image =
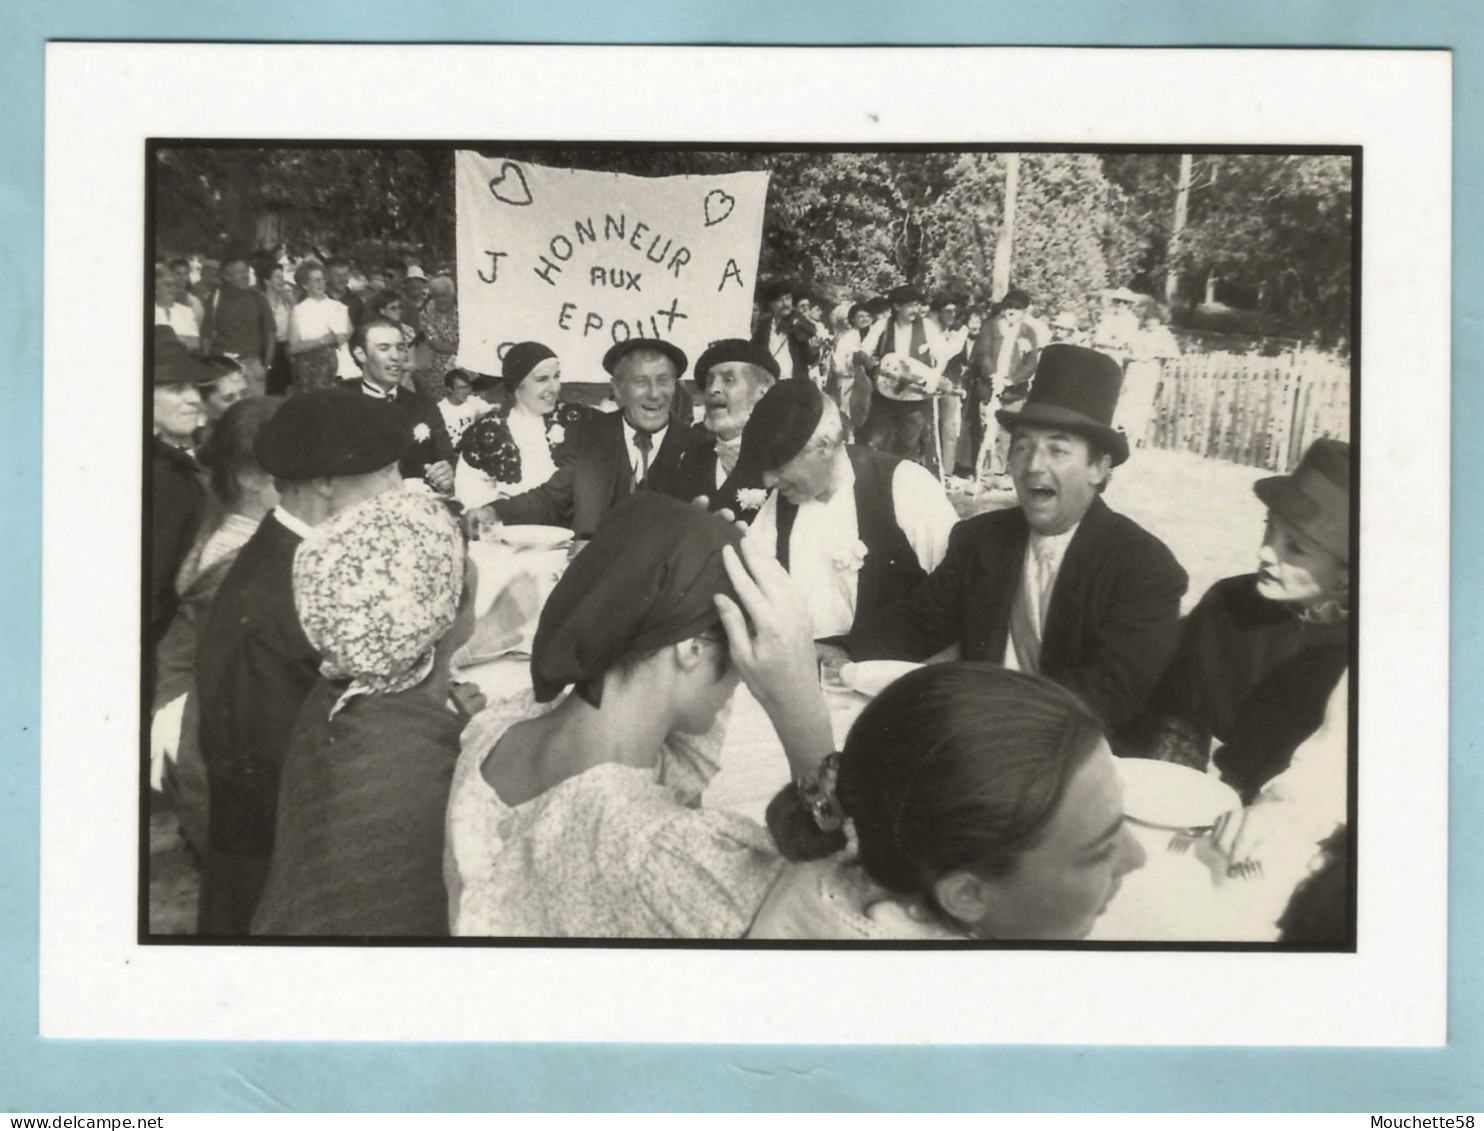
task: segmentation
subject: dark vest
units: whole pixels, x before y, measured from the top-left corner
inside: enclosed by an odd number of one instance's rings
[[[899,458],[854,445],[846,448],[855,477],[854,494],[856,506],[858,535],[868,550],[857,582],[856,621],[864,613],[906,596],[926,577],[914,550],[896,520],[892,484]],[[777,504],[777,558],[786,570],[789,566],[788,547],[798,508],[780,495]]]

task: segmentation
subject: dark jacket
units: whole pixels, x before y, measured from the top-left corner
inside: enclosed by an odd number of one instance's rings
[[[416,432],[420,424],[427,429],[421,438],[416,438],[400,462],[400,470],[403,478],[422,479],[428,467],[437,462],[447,462],[452,468],[457,457],[456,451],[448,434],[441,414],[434,401],[420,393],[406,388],[394,389],[393,402],[405,415]],[[339,388],[343,391],[355,395],[367,395],[359,377],[340,381]]]
[[[512,524],[543,524],[571,527],[578,537],[590,537],[607,511],[633,491],[633,473],[624,436],[621,412],[598,414],[568,438],[568,457],[547,482],[520,495],[493,503],[501,522]],[[676,496],[678,489],[676,475],[682,456],[698,442],[693,430],[674,424],[670,425],[658,450],[654,452],[644,488]]]
[[[201,523],[205,511],[206,495],[197,463],[189,453],[169,445],[156,436],[152,438],[150,601],[150,643],[152,647],[162,639],[180,602],[175,587],[176,575]]]
[[[1050,601],[1041,656],[1041,672],[1084,697],[1100,714],[1111,731],[1121,728],[1141,714],[1178,640],[1179,604],[1189,579],[1162,541],[1097,498],[1084,516],[1064,556]],[[905,600],[889,603],[870,616],[861,618],[847,645],[853,658],[923,659],[957,642],[963,659],[1002,663],[1007,643],[1012,601],[1020,584],[1030,529],[1019,507],[972,517],[954,527],[944,561]]]
[[[208,853],[203,865],[200,928],[203,934],[246,935],[262,889],[273,843],[280,771],[302,703],[318,679],[320,658],[303,633],[293,601],[292,564],[301,538],[270,514],[246,544],[222,583],[197,643],[196,682],[200,706],[200,751],[207,770],[209,792]]]
[[[715,511],[725,508],[739,520],[750,522],[756,515],[759,508],[743,509],[738,498],[738,490],[747,488],[762,489],[761,476],[744,476],[740,464],[719,488],[716,484],[717,449],[715,440],[702,424],[692,426],[691,442],[681,453],[674,475],[667,485],[667,492],[687,503],[702,495],[708,499],[708,509]]]
[[[787,339],[788,364],[783,364],[783,358],[778,358],[783,379],[811,379],[810,368],[819,361],[820,348],[815,339],[816,328],[812,322],[800,315],[793,314]],[[768,349],[772,325],[772,317],[765,314],[754,327],[751,341]]]
[[[1303,622],[1290,607],[1263,598],[1256,590],[1256,574],[1227,578],[1216,582],[1182,623],[1178,647],[1153,697],[1150,714],[1156,735],[1171,725],[1195,746],[1195,764],[1203,766],[1213,737],[1224,744],[1215,759],[1224,779],[1250,800],[1266,782],[1287,768],[1296,747],[1320,725],[1330,695],[1349,659],[1349,623],[1314,625]]]

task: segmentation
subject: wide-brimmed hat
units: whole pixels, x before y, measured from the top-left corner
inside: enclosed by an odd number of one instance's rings
[[[1348,564],[1350,553],[1350,483],[1351,461],[1350,444],[1335,439],[1321,438],[1311,445],[1292,474],[1264,478],[1254,485],[1254,492],[1268,508],[1285,519],[1307,537]]]
[[[677,381],[683,376],[688,364],[687,355],[678,346],[662,339],[640,338],[630,338],[611,347],[605,354],[602,360],[603,368],[611,375],[616,376],[616,365],[628,354],[640,349],[654,350],[668,357],[675,365]]]
[[[153,385],[189,384],[198,386],[213,383],[221,375],[202,363],[179,339],[169,327],[160,326],[155,329],[153,364]]]
[[[925,300],[922,291],[913,284],[903,284],[891,289],[888,293],[887,297],[892,306],[902,305],[911,302],[921,303]]]
[[[1018,410],[1000,409],[995,416],[1002,426],[1012,430],[1019,424],[1064,429],[1090,439],[1110,454],[1113,467],[1127,461],[1129,450],[1126,436],[1111,426],[1123,379],[1122,368],[1116,360],[1096,350],[1064,343],[1055,343],[1042,348],[1027,397]]]

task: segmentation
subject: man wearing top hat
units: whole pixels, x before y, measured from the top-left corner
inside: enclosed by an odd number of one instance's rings
[[[760,481],[768,493],[748,532],[747,540],[780,561],[806,597],[817,642],[844,639],[858,619],[879,606],[907,597],[942,560],[958,517],[937,480],[920,465],[866,448],[845,444],[839,408],[812,383],[781,382],[762,397],[744,429],[738,475],[745,481]]]
[[[388,320],[374,317],[353,328],[349,341],[350,354],[361,370],[360,378],[340,381],[340,391],[365,398],[385,401],[398,409],[410,426],[412,438],[400,461],[401,473],[405,479],[423,483],[440,494],[452,494],[454,487],[454,464],[457,457],[442,416],[435,403],[423,394],[401,385],[408,362],[408,352],[400,327]]]
[[[1205,770],[1216,742],[1215,767],[1249,802],[1269,780],[1286,769],[1296,749],[1323,722],[1326,706],[1349,660],[1350,548],[1350,447],[1342,441],[1326,438],[1312,444],[1293,473],[1258,480],[1253,489],[1269,510],[1255,572],[1216,581],[1182,623],[1179,646],[1152,699],[1151,716],[1154,750],[1160,757]]]
[[[519,495],[492,503],[502,523],[570,526],[578,538],[591,537],[602,518],[617,502],[638,490],[651,489],[674,495],[677,468],[684,453],[698,442],[688,425],[676,423],[672,411],[679,383],[689,360],[676,345],[660,339],[633,338],[609,348],[602,362],[609,375],[618,412],[598,414],[568,440],[568,457],[546,483]]]
[[[1019,410],[999,410],[998,422],[1011,432],[1010,471],[1020,505],[967,519],[955,528],[943,563],[907,597],[859,624],[847,645],[854,658],[923,659],[956,642],[962,659],[998,662],[1015,669],[1045,675],[1083,696],[1101,714],[1115,740],[1143,710],[1176,644],[1180,600],[1187,586],[1187,575],[1161,540],[1107,506],[1100,497],[1112,470],[1128,458],[1127,440],[1110,426],[1121,378],[1120,366],[1108,356],[1080,347],[1054,343],[1042,350],[1028,397]]]
[[[762,486],[760,477],[754,482],[741,482],[736,475],[741,450],[743,431],[757,403],[781,376],[778,363],[761,345],[742,339],[723,339],[712,344],[698,359],[695,369],[696,382],[702,393],[705,416],[694,428],[695,444],[681,455],[672,493],[686,502],[704,497],[713,510],[726,509],[743,521],[750,521],[758,511],[756,506],[744,507],[737,491],[755,491]]]
[[[775,360],[784,379],[811,379],[811,368],[818,363],[820,355],[820,341],[817,328],[810,320],[794,309],[794,284],[776,279],[759,286],[758,297],[766,315],[757,322],[751,339],[763,348]]]
[[[880,451],[919,462],[937,474],[939,438],[933,428],[933,397],[954,388],[940,373],[950,355],[935,322],[923,316],[923,296],[916,287],[902,284],[888,293],[892,313],[867,333],[856,356],[857,362],[874,383],[870,408],[860,431],[861,442]]]
[[[200,389],[214,382],[219,374],[194,357],[169,326],[154,327],[151,498],[151,587],[150,620],[152,645],[163,637],[178,606],[175,577],[198,529],[206,508],[206,495],[198,465],[192,450],[195,432],[205,418]]]
[[[280,502],[263,520],[225,576],[199,637],[196,666],[201,751],[209,782],[208,848],[203,861],[198,933],[209,935],[246,935],[266,878],[275,827],[279,772],[300,707],[319,676],[320,659],[301,628],[293,601],[292,572],[295,549],[314,526],[366,499],[403,485],[399,464],[411,440],[411,424],[394,406],[379,398],[349,397],[332,388],[290,397],[261,428],[254,443],[255,462],[274,478]]]

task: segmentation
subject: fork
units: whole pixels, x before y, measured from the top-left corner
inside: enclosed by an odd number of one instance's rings
[[[1260,861],[1248,859],[1230,865],[1226,871],[1229,878],[1249,879],[1260,877],[1262,873],[1262,866]]]

